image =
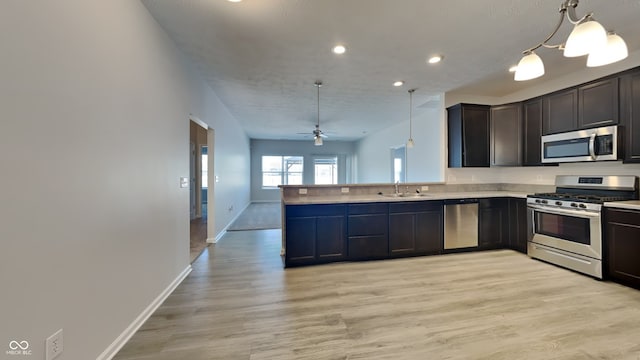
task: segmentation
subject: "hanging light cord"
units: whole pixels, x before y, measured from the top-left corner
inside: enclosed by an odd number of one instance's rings
[[[409,113],[410,117],[410,134],[409,139],[412,139],[412,96],[415,90],[416,89],[410,89],[408,91],[410,95],[410,109]]]

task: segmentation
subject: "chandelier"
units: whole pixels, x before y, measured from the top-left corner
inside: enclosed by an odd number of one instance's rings
[[[576,17],[576,8],[580,0],[564,0],[559,9],[560,17],[555,29],[541,42],[523,52],[524,57],[519,61],[513,80],[522,81],[533,79],[544,75],[545,71],[542,60],[534,51],[542,47],[562,50],[565,57],[575,57],[587,55],[587,67],[595,67],[610,64],[622,60],[628,56],[627,46],[623,39],[613,31],[607,32],[604,27],[593,18],[593,13],[589,13],[580,18]],[[548,41],[556,34],[566,17],[574,25],[573,29],[565,43],[549,46]]]

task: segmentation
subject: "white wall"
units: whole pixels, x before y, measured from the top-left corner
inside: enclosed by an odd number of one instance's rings
[[[414,109],[413,124],[413,137],[415,144],[414,148],[407,150],[407,182],[444,182],[444,168],[446,164],[444,160],[446,143],[444,130],[445,116],[443,105],[434,108],[420,109]],[[409,134],[409,119],[398,120],[395,125],[378,132],[368,135],[357,143],[356,151],[357,155],[357,183],[391,183],[391,171],[390,148],[405,145]]]
[[[280,201],[280,189],[262,189],[262,175],[261,160],[263,155],[275,155],[304,156],[303,164],[304,168],[303,177],[304,184],[314,184],[314,177],[313,158],[317,155],[334,155],[338,156],[338,183],[345,183],[352,182],[351,165],[353,158],[355,145],[354,142],[325,140],[322,146],[315,146],[312,139],[305,141],[277,140],[265,140],[251,139],[251,200],[256,202],[265,201]]]
[[[178,187],[179,177],[189,175],[189,117],[190,112],[217,129],[216,170],[221,176],[215,192],[236,191],[227,197],[220,195],[222,203],[246,204],[249,200],[248,168],[249,148],[246,136],[209,89],[189,69],[181,55],[138,0],[76,0],[42,1],[4,0],[0,6],[0,41],[2,45],[0,95],[0,247],[0,264],[0,354],[4,355],[10,340],[29,340],[33,359],[44,359],[44,339],[60,328],[64,328],[64,352],[60,360],[96,359],[173,280],[189,267],[189,190]],[[222,224],[227,217],[222,213],[218,218]]]

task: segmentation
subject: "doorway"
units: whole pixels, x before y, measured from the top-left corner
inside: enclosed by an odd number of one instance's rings
[[[208,175],[211,168],[212,159],[210,159],[209,132],[208,126],[203,122],[192,117],[190,120],[190,261],[193,262],[203,251],[208,246],[207,237],[208,239],[209,215],[208,207],[209,205],[209,182]]]

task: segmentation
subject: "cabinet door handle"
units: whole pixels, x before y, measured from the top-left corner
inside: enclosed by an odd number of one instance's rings
[[[591,157],[594,161],[596,158],[595,149],[595,145],[596,133],[592,133],[589,140],[589,146],[588,150]]]

